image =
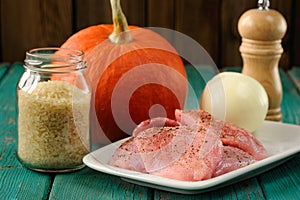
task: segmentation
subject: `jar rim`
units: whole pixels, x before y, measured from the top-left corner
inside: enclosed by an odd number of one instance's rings
[[[80,50],[76,49],[69,48],[53,47],[43,47],[41,48],[36,48],[26,51],[26,57],[24,61],[25,66],[24,67],[34,71],[42,72],[61,73],[69,73],[73,71],[86,70],[86,63],[84,59],[84,52]]]

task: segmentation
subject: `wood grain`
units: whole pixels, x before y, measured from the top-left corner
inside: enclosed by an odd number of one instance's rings
[[[159,27],[171,29],[175,30],[175,19],[174,21],[175,15],[175,0],[162,0],[164,1],[158,0],[149,0],[151,1],[147,1],[147,5],[148,11],[147,9],[148,14],[147,21],[147,26],[152,27]]]
[[[290,57],[291,62],[291,66],[300,66],[300,11],[299,13],[300,7],[300,1],[297,1],[295,0],[293,4],[292,20],[292,24],[290,26],[290,30],[292,37],[289,39],[291,39],[290,43],[292,43],[292,46],[288,47],[291,49],[291,59]]]
[[[129,0],[125,1],[121,1],[121,5],[124,13],[127,19],[128,24],[130,25],[134,25],[142,27],[145,27],[146,25],[146,0]]]
[[[219,21],[219,12],[218,8],[220,3],[218,0],[204,1],[182,0],[177,0],[176,3],[175,9],[176,14],[175,19],[175,29],[178,31],[183,33],[197,41],[211,56],[215,63],[218,63],[218,45]],[[185,44],[180,41],[176,41],[179,45],[177,46],[184,46]],[[198,58],[197,52],[193,55]]]
[[[292,39],[292,34],[293,34],[292,30],[297,27],[297,25],[292,23],[293,4],[293,0],[284,0],[286,1],[278,0],[272,0],[271,3],[271,8],[276,10],[282,14],[286,21],[288,26],[287,32],[282,40],[282,46],[284,50],[279,63],[279,66],[285,70],[286,70],[290,69],[292,64],[291,59],[293,53],[292,50],[292,46],[294,46]]]
[[[0,66],[0,81],[3,76],[4,76],[10,65],[7,63],[1,63]]]
[[[294,83],[298,90],[298,91],[300,95],[300,68],[298,67],[294,67],[288,71],[288,74],[291,79]]]
[[[238,23],[238,29],[243,41],[239,49],[243,58],[243,69],[242,73],[252,77],[261,83],[264,87],[267,93],[269,102],[268,111],[266,118],[266,120],[281,121],[281,112],[280,105],[282,97],[282,88],[279,73],[278,71],[279,61],[283,52],[281,42],[287,30],[287,24],[285,18],[277,10],[271,9],[262,11],[258,9],[250,9],[241,16]]]
[[[1,98],[0,105],[0,156],[0,199],[46,199],[48,195],[50,186],[52,181],[50,175],[36,173],[26,169],[18,162],[16,155],[17,141],[16,100],[16,85],[20,76],[23,72],[23,68],[21,64],[18,64],[13,67],[7,64],[0,64],[0,94]]]
[[[74,18],[75,23],[74,32],[76,32],[80,30],[89,26],[100,24],[111,24],[112,22],[110,2],[109,0],[88,0],[90,1],[82,0],[75,0],[75,13],[72,13],[75,15]]]
[[[23,71],[23,67],[21,66],[16,67],[12,68],[10,66],[5,70],[5,67],[10,65],[3,66],[2,70],[6,71],[2,74],[0,85],[1,102],[0,100],[0,120],[1,118],[0,125],[1,128],[0,133],[0,141],[2,145],[0,145],[0,166],[6,168],[15,167],[19,167],[21,166],[16,157],[17,136],[17,115],[16,104],[11,102],[16,102],[16,85],[19,79],[19,78]]]
[[[300,102],[300,96],[298,91],[297,88],[294,83],[287,75],[283,70],[280,70],[281,82],[282,80],[283,98],[281,103],[282,115],[282,121],[286,123],[291,123],[300,125],[300,106],[299,108]],[[300,79],[297,80],[300,81]]]
[[[262,189],[263,189],[265,196],[266,199],[281,199],[286,197],[288,199],[299,199],[299,195],[300,175],[300,167],[299,169],[300,161],[300,155],[298,155],[290,161],[281,166],[276,168],[271,171],[266,173],[259,177],[259,180],[261,184]],[[290,168],[294,169],[296,169],[291,172]]]
[[[3,59],[3,54],[2,56],[3,52],[2,37],[2,25],[1,24],[3,23],[2,18],[2,3],[0,0],[0,61],[4,60]]]
[[[192,195],[174,194],[170,195],[170,193],[163,191],[155,191],[154,194],[154,199],[157,200],[161,199],[168,200],[179,200],[183,199],[187,200],[206,199],[214,200],[219,199],[264,199],[264,195],[262,190],[261,189],[258,181],[256,178],[252,178],[245,181],[241,182],[238,184],[231,185],[223,188],[219,190],[214,191],[201,194]]]
[[[148,188],[131,184],[121,180],[117,177],[97,172],[88,168],[86,168],[81,171],[75,173],[69,174],[65,174],[57,175],[54,180],[53,185],[49,199],[78,199],[105,200],[103,199],[116,200],[122,199],[143,200],[152,199],[152,189]]]
[[[75,0],[75,13],[74,11],[75,18],[75,28],[74,32],[78,31],[89,26],[101,24],[112,24],[112,16],[110,2],[109,0],[92,0],[88,1],[82,0]],[[145,12],[146,6],[144,0],[130,0],[126,1],[121,1],[122,9],[126,17],[128,22],[130,25],[145,26],[146,22],[146,16]]]
[[[242,66],[242,60],[239,48],[241,44],[241,37],[239,34],[237,29],[238,21],[242,14],[249,9],[256,8],[256,1],[240,1],[239,5],[236,0],[227,0],[222,2],[221,9],[221,25],[220,23],[221,28],[219,37],[220,39],[219,58],[220,68],[231,66]]]
[[[10,168],[2,169],[0,167],[0,199],[6,200],[7,199],[33,199],[46,200],[49,194],[52,180],[50,175],[37,173],[24,168]]]
[[[144,27],[150,26],[167,28],[179,31],[191,37],[205,48],[219,67],[234,66],[241,66],[242,61],[238,51],[240,41],[240,37],[237,32],[236,27],[239,16],[247,9],[256,7],[256,1],[240,1],[228,0],[224,1],[220,0],[213,0],[209,1],[201,0],[121,0],[123,10],[127,17],[129,24]],[[72,34],[91,25],[112,23],[111,16],[110,0],[67,0],[63,1],[55,0],[42,1],[34,0],[23,1],[13,0],[0,0],[0,61],[6,61],[10,62],[23,61],[25,51],[34,47],[49,46],[59,46]],[[282,42],[284,50],[279,66],[286,70],[291,68],[291,66],[300,66],[300,59],[298,55],[300,51],[300,40],[298,36],[300,33],[300,15],[298,11],[300,8],[300,3],[296,0],[271,0],[271,8],[276,9],[282,13],[288,22],[288,31]]]
[[[12,0],[10,1],[1,1],[1,7],[3,8],[1,14],[1,26],[2,34],[1,34],[3,54],[3,60],[12,62],[17,61],[23,61],[25,52],[26,51],[32,48],[46,46],[58,46],[72,33],[72,0],[61,1],[53,0],[44,1],[32,0],[24,1]]]

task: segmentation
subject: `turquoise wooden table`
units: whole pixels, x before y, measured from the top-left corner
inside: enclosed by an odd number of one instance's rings
[[[23,71],[22,63],[10,65],[4,64],[0,65],[0,200],[13,199],[98,199],[104,200],[107,199],[146,199],[151,200],[166,199],[243,199],[300,199],[300,153],[290,160],[279,166],[256,177],[213,191],[196,195],[187,195],[172,193],[128,183],[115,176],[104,174],[93,170],[87,167],[77,172],[61,174],[52,174],[33,172],[23,167],[18,161],[16,157],[17,132],[16,111],[16,98],[15,91],[17,82]],[[300,80],[300,68],[295,68],[287,73],[281,71],[281,78],[284,92],[282,104],[283,120],[285,123],[300,124],[300,96],[295,84],[290,77],[294,77],[294,80]],[[204,89],[195,83],[197,75],[192,68],[187,68],[187,72],[193,86],[198,87],[199,90]]]

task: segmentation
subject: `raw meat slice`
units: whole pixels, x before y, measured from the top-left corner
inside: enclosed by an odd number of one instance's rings
[[[173,179],[185,181],[194,181],[205,180],[211,178],[218,164],[223,158],[223,146],[221,142],[213,133],[209,135],[207,131],[204,127],[200,127],[197,133],[193,142],[180,158],[179,160],[162,169],[151,172],[151,174]]]
[[[146,173],[146,172],[143,161],[141,157],[137,147],[134,142],[134,138],[133,137],[123,143],[121,145],[119,148],[117,148],[112,157],[110,161],[110,164],[114,166],[130,170],[132,170]]]
[[[269,156],[266,150],[259,140],[258,140],[250,133],[245,130],[232,125],[228,123],[224,123],[220,137],[222,141],[223,145],[227,145],[231,146],[236,147],[250,154],[257,160],[261,160]]]
[[[224,146],[224,156],[222,160],[218,165],[213,175],[213,177],[215,177],[232,171],[246,166],[255,162],[256,162],[255,158],[248,153],[238,148],[229,146]]]
[[[133,131],[132,136],[137,136],[138,134],[139,133],[149,128],[154,127],[166,127],[164,126],[173,127],[181,125],[176,121],[168,118],[158,117],[157,118],[149,119],[144,121],[139,124],[138,125]]]
[[[216,167],[223,158],[223,146],[220,138],[213,133],[208,132],[204,126],[200,126],[188,126],[166,127],[159,128],[157,127],[152,127],[141,132],[137,136],[132,138],[118,149],[116,151],[112,158],[110,164],[114,166],[120,167],[137,171],[146,172],[151,174],[174,179],[186,181],[196,181],[211,178],[214,172]],[[139,162],[137,163],[130,163],[132,162]]]
[[[134,136],[120,146],[115,152],[111,160],[110,164],[114,166],[174,179],[186,181],[196,181],[208,179],[240,168],[269,156],[261,143],[250,133],[245,130],[223,121],[214,119],[209,113],[201,110],[175,110],[176,121],[166,118],[156,118],[142,122],[138,126],[134,131]]]
[[[268,157],[268,153],[261,143],[249,132],[230,123],[219,120],[215,120],[209,113],[202,110],[189,110],[185,111],[181,110],[175,110],[175,114],[177,121],[183,125],[189,125],[187,126],[198,124],[203,124],[206,126],[211,127],[216,133],[218,132],[220,133],[220,137],[223,143],[223,145],[227,145],[239,148],[249,153],[254,156],[256,160],[260,160]]]
[[[182,110],[176,109],[175,112],[175,119],[183,125],[192,125],[202,123],[206,123],[210,124],[210,123],[212,120],[212,116],[208,112],[201,110]]]

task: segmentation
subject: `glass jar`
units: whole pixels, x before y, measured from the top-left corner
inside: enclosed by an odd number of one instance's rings
[[[91,94],[88,83],[85,77],[86,63],[83,58],[85,53],[78,50],[58,48],[37,48],[26,52],[26,57],[24,63],[25,70],[18,83],[17,90],[18,114],[18,148],[17,152],[19,160],[24,166],[33,170],[47,172],[66,172],[81,169],[84,165],[82,159],[90,150],[89,127],[89,118]]]

